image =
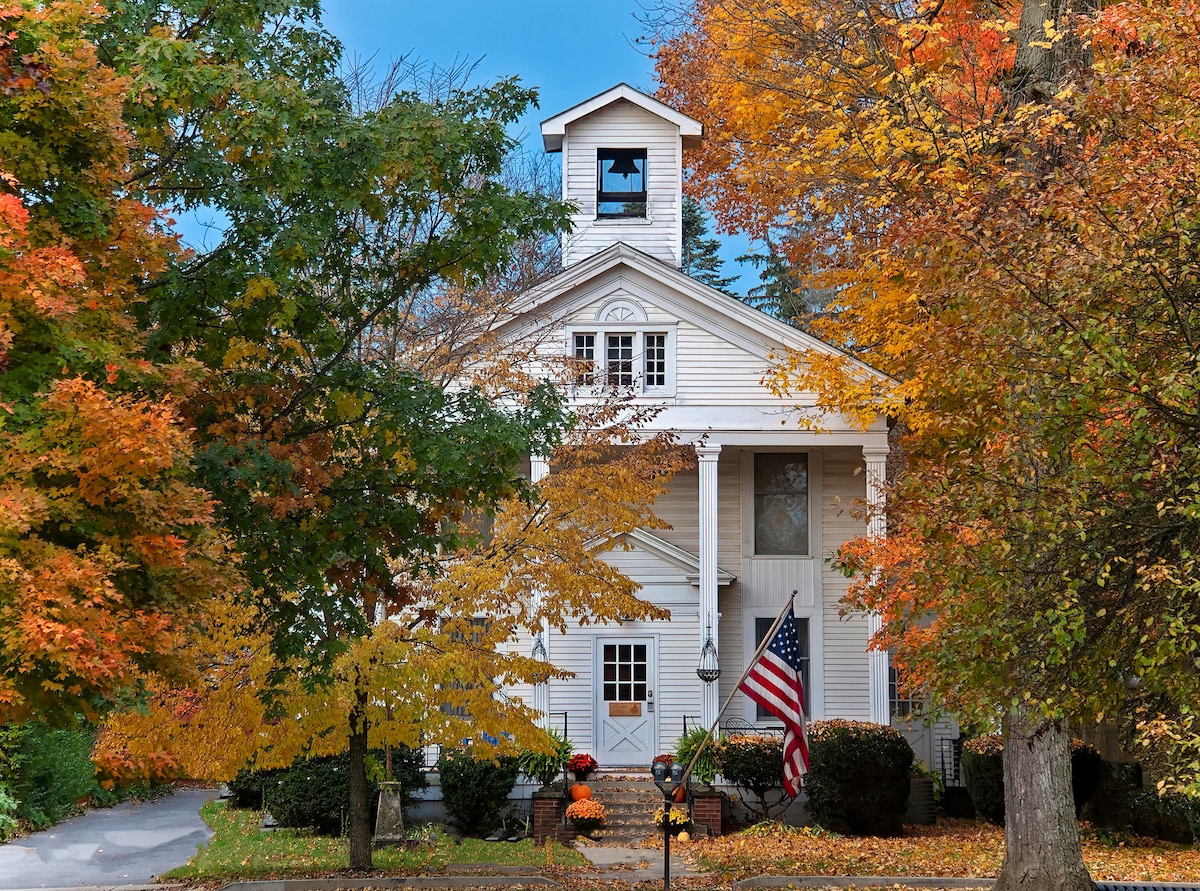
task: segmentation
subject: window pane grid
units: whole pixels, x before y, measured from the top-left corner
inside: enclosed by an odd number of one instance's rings
[[[605,644],[602,651],[603,696],[605,702],[646,702],[648,689],[647,681],[648,649],[644,644],[625,644],[617,645]]]
[[[646,334],[645,339],[645,387],[666,387],[666,334]]]
[[[633,361],[633,334],[616,334],[607,336],[607,370],[608,382],[611,386],[622,387],[630,387],[634,384]]]
[[[594,383],[595,353],[595,334],[576,334],[574,338],[574,357],[577,361],[576,383],[580,385],[590,385]]]

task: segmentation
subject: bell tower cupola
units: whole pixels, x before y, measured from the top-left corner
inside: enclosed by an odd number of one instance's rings
[[[562,153],[562,198],[574,204],[578,211],[572,215],[574,230],[563,237],[563,267],[571,266],[621,241],[673,266],[680,267],[682,244],[682,181],[683,151],[701,144],[702,124],[625,84],[621,84],[543,122],[541,128],[546,151]]]

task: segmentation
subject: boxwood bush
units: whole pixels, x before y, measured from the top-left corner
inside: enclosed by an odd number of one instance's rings
[[[309,828],[322,835],[337,835],[341,833],[348,817],[350,787],[348,753],[298,761],[288,768],[277,772],[264,782],[264,804],[279,826],[298,828]],[[368,778],[368,800],[373,803],[377,800],[378,786]]]
[[[288,768],[259,770],[242,769],[229,784],[231,808],[266,809],[280,826],[313,829],[321,834],[336,835],[342,831],[349,807],[349,755],[344,754],[309,759],[299,758]],[[415,792],[427,786],[421,751],[395,745],[391,751],[392,776],[401,786],[403,807],[413,803]],[[375,750],[367,755],[368,794],[373,816],[378,803],[378,786],[376,780],[383,775],[384,752]]]
[[[813,722],[809,726],[810,769],[804,781],[809,796],[808,813],[813,822],[827,829],[850,835],[893,836],[901,834],[908,797],[910,770],[915,755],[901,733],[892,727],[857,721],[833,720]]]
[[[498,825],[509,794],[514,787],[518,771],[517,758],[503,755],[495,760],[485,756],[476,761],[476,754],[470,748],[443,752],[439,767],[443,800],[451,824],[464,834],[479,834]]]
[[[237,774],[227,785],[230,793],[229,806],[238,809],[262,810],[264,806],[264,790],[269,785],[274,785],[276,777],[281,773],[283,769],[266,770],[243,768]]]

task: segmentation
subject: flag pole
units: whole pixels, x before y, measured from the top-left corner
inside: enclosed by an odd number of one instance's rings
[[[749,673],[756,664],[764,651],[773,639],[786,614],[792,607],[797,590],[793,590],[768,632],[763,638],[754,654],[747,664],[740,678],[729,695],[686,768],[680,780],[680,787],[684,786],[692,773],[701,755],[710,741],[724,713],[728,708]]]

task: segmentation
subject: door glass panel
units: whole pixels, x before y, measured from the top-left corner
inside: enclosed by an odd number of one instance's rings
[[[603,663],[602,668],[604,701],[637,702],[646,702],[648,694],[648,648],[646,644],[632,645],[627,644],[615,645],[605,644],[602,650]]]

